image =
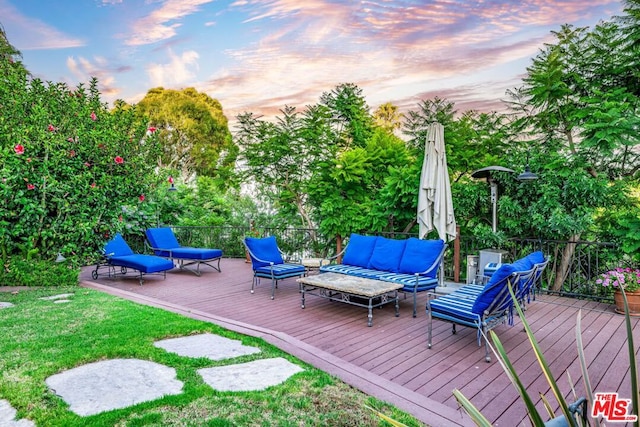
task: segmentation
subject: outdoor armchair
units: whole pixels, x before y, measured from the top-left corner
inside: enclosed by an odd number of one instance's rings
[[[452,293],[434,299],[434,293],[428,293],[426,309],[429,320],[428,327],[428,348],[432,348],[432,331],[434,318],[452,323],[452,333],[455,334],[457,324],[477,329],[477,340],[480,347],[483,338],[485,342],[485,361],[491,362],[487,332],[506,321],[511,325],[513,324],[513,312],[514,302],[509,292],[509,283],[517,296],[520,283],[525,282],[534,274],[534,268],[524,271],[518,271],[512,264],[503,264],[493,275],[487,284],[478,291],[477,285],[467,285]]]
[[[275,291],[278,281],[286,278],[295,277],[302,277],[306,275],[306,269],[302,264],[285,262],[284,254],[278,246],[275,236],[270,236],[262,238],[245,237],[243,241],[247,252],[250,257],[254,274],[252,283],[251,292],[253,295],[255,286],[259,283],[260,278],[264,278],[271,279],[271,299],[273,300],[275,296]]]

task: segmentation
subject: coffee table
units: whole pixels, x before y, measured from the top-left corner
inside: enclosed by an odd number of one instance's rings
[[[399,316],[398,290],[402,288],[401,284],[369,279],[342,274],[329,272],[297,279],[300,284],[302,302],[301,307],[305,309],[305,295],[308,294],[361,307],[368,307],[368,326],[372,327],[372,308],[395,302],[395,317]],[[364,299],[366,303],[361,302]]]

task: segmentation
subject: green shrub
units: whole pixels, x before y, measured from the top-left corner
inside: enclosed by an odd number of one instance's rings
[[[80,269],[66,263],[56,263],[46,260],[40,260],[26,259],[18,257],[13,257],[7,261],[0,275],[0,286],[47,286],[51,287],[66,286],[73,286],[78,285]]]

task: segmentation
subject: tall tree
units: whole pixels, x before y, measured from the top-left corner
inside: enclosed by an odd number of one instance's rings
[[[198,175],[214,177],[219,188],[224,189],[235,183],[234,170],[238,149],[233,142],[221,104],[204,93],[198,93],[193,87],[178,91],[159,87],[149,90],[137,106],[140,113],[149,116],[152,126],[157,127],[163,148],[163,153],[159,161],[159,166],[179,170],[187,181]]]

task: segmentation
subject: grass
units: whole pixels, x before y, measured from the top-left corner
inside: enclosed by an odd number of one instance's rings
[[[382,426],[388,425],[364,406],[368,406],[410,426],[422,426],[418,420],[390,405],[366,395],[335,378],[300,361],[258,338],[241,335],[214,325],[84,288],[45,288],[0,294],[0,301],[14,303],[14,307],[0,309],[0,399],[6,399],[18,411],[16,419],[27,418],[42,426],[364,426]],[[45,381],[49,376],[87,363],[114,358],[134,358],[156,362],[175,369],[184,386],[181,394],[91,416],[81,417],[68,410],[66,403],[47,388]],[[305,369],[280,385],[256,392],[221,392],[211,389],[195,371],[200,368],[247,362],[253,360],[281,356]],[[261,353],[220,361],[212,361],[208,359],[182,357],[153,346],[154,342],[162,339],[198,334],[206,332],[221,335],[261,349]],[[66,304],[40,298],[72,292]]]

